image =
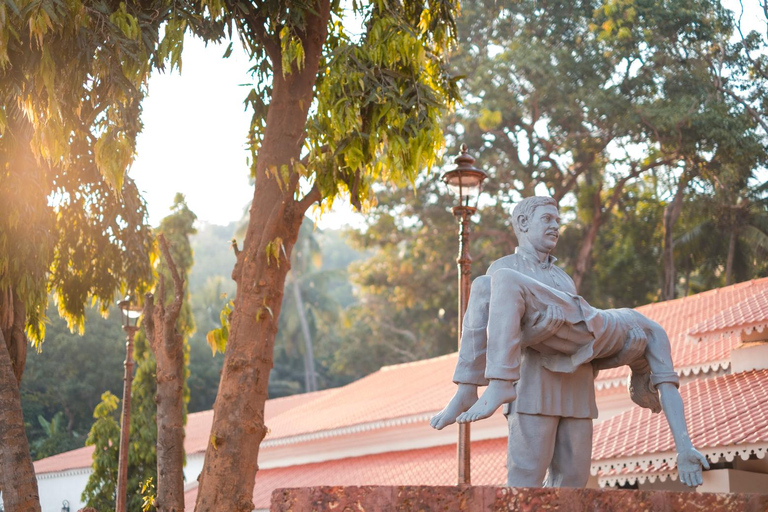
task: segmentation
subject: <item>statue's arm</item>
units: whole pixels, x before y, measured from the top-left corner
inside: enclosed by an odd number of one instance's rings
[[[677,387],[673,383],[663,382],[657,386],[660,396],[661,405],[673,436],[677,453],[677,463],[680,481],[691,488],[702,484],[702,467],[709,470],[709,465],[705,457],[693,447],[684,416],[684,409],[683,402]]]
[[[565,322],[565,315],[562,309],[556,305],[549,305],[545,312],[540,312],[535,321],[530,325],[523,326],[522,335],[526,346],[531,346],[541,342],[555,335]]]

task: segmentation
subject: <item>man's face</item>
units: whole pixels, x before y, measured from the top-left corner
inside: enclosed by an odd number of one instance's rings
[[[556,246],[559,235],[560,219],[557,208],[553,205],[546,205],[535,208],[532,217],[528,219],[528,228],[527,235],[529,241],[537,251],[548,253],[552,251]]]

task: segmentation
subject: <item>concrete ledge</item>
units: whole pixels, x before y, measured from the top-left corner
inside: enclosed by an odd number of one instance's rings
[[[768,508],[768,494],[719,494],[711,493],[617,490],[516,488],[475,486],[362,486],[358,487],[320,487],[277,489],[272,493],[271,512],[312,512],[316,511],[357,512],[421,511],[432,512],[550,511],[569,512],[597,511],[614,512],[678,512],[701,511],[765,512]]]

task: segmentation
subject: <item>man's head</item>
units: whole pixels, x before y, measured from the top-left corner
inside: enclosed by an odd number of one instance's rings
[[[516,205],[512,213],[514,231],[521,246],[527,242],[540,252],[550,252],[555,248],[559,235],[559,228],[560,220],[555,200],[549,197],[535,196],[526,198]]]
[[[633,402],[642,407],[650,409],[654,413],[658,413],[662,411],[658,391],[653,387],[650,372],[641,372],[632,370],[628,385],[629,394]]]

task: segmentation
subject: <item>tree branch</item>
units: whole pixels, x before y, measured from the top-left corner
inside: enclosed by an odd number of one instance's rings
[[[768,133],[768,125],[761,115],[748,104],[747,101],[742,98],[734,92],[718,83],[715,85],[718,90],[726,94],[731,97],[744,107],[748,114],[763,128],[766,133]]]
[[[155,330],[154,315],[155,312],[154,297],[153,293],[146,293],[145,298],[142,323],[144,328],[145,333],[151,349],[156,354],[157,352],[157,339]]]
[[[164,319],[166,332],[173,332],[182,305],[184,294],[184,281],[178,271],[177,266],[171,255],[168,243],[163,234],[158,234],[162,254],[171,273],[174,283],[174,299],[170,306],[168,313]]]
[[[311,204],[315,202],[319,202],[322,198],[319,188],[316,182],[307,194],[301,199],[296,203],[296,210],[302,214],[308,209]]]

